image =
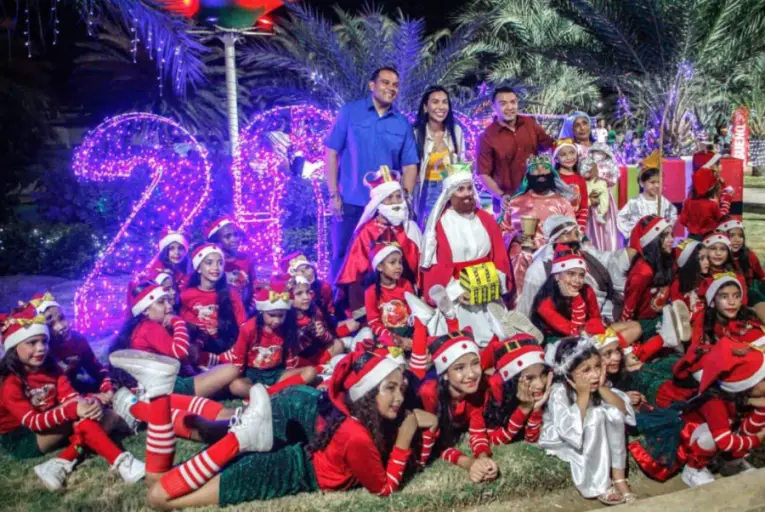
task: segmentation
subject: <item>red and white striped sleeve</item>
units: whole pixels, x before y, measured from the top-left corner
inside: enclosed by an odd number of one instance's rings
[[[720,196],[719,211],[717,218],[718,220],[728,215],[731,207],[732,198],[731,194],[724,192]]]
[[[460,458],[467,455],[455,448],[451,447],[445,449],[440,456],[441,459],[454,465],[457,465]]]
[[[743,420],[740,427],[740,432],[746,435],[755,435],[765,427],[765,409],[761,408],[755,408]]]
[[[753,449],[760,445],[760,439],[755,435],[740,435],[732,432],[730,426],[730,418],[727,410],[723,402],[719,400],[712,399],[701,406],[700,410],[706,420],[714,440],[715,444],[720,451],[727,452],[744,452]],[[746,428],[751,428],[748,424]]]
[[[491,429],[488,433],[490,441],[493,445],[510,444],[513,440],[524,427],[527,420],[527,414],[519,407],[517,407],[508,420],[506,425],[495,429]]]
[[[538,440],[540,435],[543,422],[543,413],[542,409],[532,411],[527,420],[525,429],[524,440],[530,443],[536,443]]]
[[[482,407],[473,407],[470,413],[469,428],[469,445],[474,457],[484,454],[491,456],[492,452],[486,428]]]
[[[60,425],[69,423],[77,419],[77,401],[73,399],[80,395],[75,392],[73,396],[70,390],[74,391],[69,383],[69,389],[64,390],[64,394],[71,397],[65,402],[60,402],[61,404],[46,411],[40,412],[34,407],[25,395],[23,389],[23,383],[15,376],[7,377],[2,390],[3,403],[8,411],[19,420],[23,426],[35,432],[43,432]]]
[[[429,429],[426,429],[421,432],[422,444],[420,453],[417,464],[420,468],[424,468],[429,460],[433,450],[436,441],[439,435],[439,429],[433,432]]]
[[[189,335],[186,323],[181,317],[173,317],[170,322],[173,333],[171,346],[171,350],[174,357],[184,363],[189,357]]]

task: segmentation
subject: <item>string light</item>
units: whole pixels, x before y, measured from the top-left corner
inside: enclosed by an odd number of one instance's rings
[[[29,5],[30,0],[27,0],[25,8],[25,15],[26,29],[24,33],[26,35],[26,39],[25,45],[27,48],[28,59],[32,57],[31,34],[30,14]]]
[[[57,45],[59,30],[58,6],[60,0],[55,0],[52,4],[51,11],[52,9],[53,25],[53,46]]]
[[[137,27],[138,19],[133,15],[133,22],[131,28],[131,32],[133,36],[131,43],[131,51],[133,63],[137,63],[137,59],[138,45],[139,41]],[[132,16],[132,10],[131,13]]]
[[[88,134],[74,153],[73,168],[76,176],[83,180],[103,182],[136,178],[136,170],[147,169],[151,180],[133,204],[131,212],[121,224],[115,236],[99,254],[96,264],[75,294],[75,316],[78,329],[93,336],[115,332],[124,319],[126,301],[125,276],[133,277],[146,269],[155,253],[156,241],[162,228],[167,226],[175,230],[188,230],[207,203],[211,192],[211,165],[206,151],[191,134],[172,120],[152,114],[130,113],[108,119]]]

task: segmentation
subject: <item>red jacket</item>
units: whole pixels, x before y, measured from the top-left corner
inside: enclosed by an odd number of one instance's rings
[[[22,380],[14,374],[8,376],[3,380],[0,392],[0,434],[5,434],[23,426],[37,433],[45,432],[57,426],[69,423],[78,419],[76,398],[80,396],[63,373],[49,374],[40,372],[27,374]]]
[[[511,443],[522,430],[524,430],[524,440],[530,443],[537,443],[541,430],[543,419],[543,413],[542,409],[533,411],[528,415],[519,407],[517,407],[509,418],[505,427],[495,428],[490,428],[488,431],[489,439],[493,445],[507,444]]]
[[[706,198],[702,199],[688,198],[684,201],[678,220],[680,224],[685,225],[690,235],[703,236],[711,232],[715,231],[721,219],[729,213],[730,205],[730,197],[724,192],[719,200]]]
[[[756,254],[751,250],[747,250],[747,257],[749,265],[749,270],[744,276],[747,286],[751,286],[754,281],[765,281],[765,273]],[[742,273],[739,262],[736,258],[733,258],[733,264],[736,271]]]
[[[178,317],[172,317],[171,321],[172,337],[164,326],[152,320],[146,319],[139,323],[133,332],[131,338],[131,348],[134,349],[175,358],[182,363],[188,362],[189,354],[189,334],[184,320]]]
[[[579,294],[572,299],[570,319],[565,317],[556,309],[551,296],[544,299],[539,306],[537,312],[549,329],[557,336],[577,336],[585,332],[591,335],[605,333],[605,327],[602,321],[600,310],[596,295],[590,286],[585,284]]]
[[[625,297],[621,321],[654,319],[659,315],[669,299],[669,286],[658,288],[653,286],[654,271],[643,258],[639,257],[629,272],[625,286]]]

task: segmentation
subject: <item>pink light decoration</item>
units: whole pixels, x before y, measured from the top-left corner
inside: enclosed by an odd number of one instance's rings
[[[235,219],[248,236],[242,248],[253,256],[259,274],[275,270],[283,253],[282,242],[282,201],[289,168],[290,156],[301,153],[308,164],[322,162],[324,157],[323,139],[331,126],[333,115],[329,112],[307,105],[279,107],[257,114],[240,134],[240,152],[233,160],[232,170],[234,186],[233,197]],[[318,177],[324,173],[313,173],[311,179],[318,210],[318,226],[317,255],[320,276],[328,274],[328,260],[326,212],[323,190]]]
[[[137,194],[131,212],[122,223],[111,242],[100,254],[94,267],[75,294],[75,316],[78,329],[92,336],[114,333],[125,318],[126,295],[125,278],[144,271],[156,253],[156,242],[163,227],[167,226],[175,230],[187,230],[207,203],[211,189],[211,168],[206,149],[182,127],[170,119],[147,113],[130,113],[108,119],[87,135],[74,154],[73,167],[75,174],[82,179],[103,182],[141,178],[140,171],[148,171],[150,182]],[[126,188],[137,188],[135,183],[126,182]]]

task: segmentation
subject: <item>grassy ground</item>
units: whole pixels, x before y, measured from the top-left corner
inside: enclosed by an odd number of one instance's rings
[[[744,188],[765,188],[765,178],[761,176],[757,176],[745,175],[744,178]]]

